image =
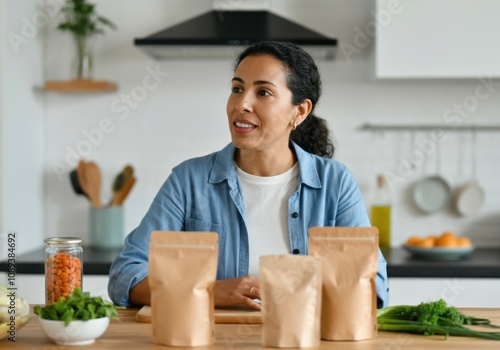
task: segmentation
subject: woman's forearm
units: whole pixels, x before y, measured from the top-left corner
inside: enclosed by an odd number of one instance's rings
[[[140,282],[130,290],[129,295],[129,302],[134,305],[151,305],[151,294],[148,280],[148,276]]]
[[[250,276],[243,277],[219,281],[216,281],[214,291],[215,307],[223,307],[239,305],[245,305],[255,309],[260,310],[260,305],[252,300],[254,298],[260,298],[260,293],[258,280]],[[145,305],[151,305],[151,294],[148,280],[148,276],[130,290],[129,295],[129,302],[134,305],[140,306]]]

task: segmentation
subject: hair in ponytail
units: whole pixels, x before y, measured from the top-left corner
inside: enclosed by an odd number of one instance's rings
[[[292,103],[298,105],[306,99],[310,99],[312,103],[312,108],[309,115],[291,134],[290,139],[306,151],[320,156],[329,158],[333,157],[334,151],[334,145],[330,138],[328,126],[325,120],[314,115],[314,110],[321,94],[321,81],[318,69],[312,57],[300,47],[295,44],[288,42],[266,41],[254,44],[245,49],[238,57],[235,68],[236,69],[243,59],[248,56],[265,55],[270,55],[282,62],[286,68],[287,80],[287,84],[292,93]]]

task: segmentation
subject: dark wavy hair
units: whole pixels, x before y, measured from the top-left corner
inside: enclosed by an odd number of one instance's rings
[[[236,61],[235,71],[243,59],[249,56],[264,55],[269,55],[280,61],[286,67],[287,85],[292,93],[292,103],[298,105],[306,99],[310,99],[312,103],[312,108],[309,116],[290,134],[290,140],[296,143],[306,151],[324,157],[332,158],[334,154],[334,145],[330,138],[329,131],[326,120],[318,117],[313,114],[316,105],[321,95],[321,81],[318,69],[312,57],[300,47],[290,42],[264,41],[251,45],[241,52]]]

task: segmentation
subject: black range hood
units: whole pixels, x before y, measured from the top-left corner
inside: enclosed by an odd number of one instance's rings
[[[333,59],[337,41],[289,20],[267,11],[219,11],[213,10],[144,38],[135,39],[135,45],[143,49],[156,58],[201,58],[234,57],[243,47],[256,42],[267,40],[290,41],[301,46],[316,58],[325,59]]]

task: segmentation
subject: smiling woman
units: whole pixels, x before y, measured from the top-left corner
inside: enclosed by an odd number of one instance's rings
[[[287,86],[286,76],[283,66],[279,60],[271,56],[264,56],[249,56],[239,64],[235,72],[235,76],[232,80],[232,91],[228,100],[227,109],[230,130],[233,143],[238,150],[236,154],[236,162],[239,168],[249,173],[262,176],[271,176],[281,174],[292,167],[296,161],[289,147],[289,139],[291,130],[302,122],[310,112],[312,104],[308,98],[297,105],[292,105],[292,93]]]
[[[122,305],[139,305],[150,304],[150,291],[148,277],[149,238],[152,231],[192,231],[217,232],[219,236],[217,279],[214,288],[215,307],[243,305],[260,310],[260,305],[255,299],[260,298],[259,275],[259,257],[266,255],[289,254],[308,254],[308,229],[314,226],[370,226],[364,203],[355,179],[345,165],[331,158],[334,150],[325,120],[312,115],[321,94],[321,81],[317,67],[310,55],[295,44],[280,42],[261,42],[249,47],[241,53],[237,60],[226,109],[232,142],[222,150],[203,157],[188,160],[175,167],[155,198],[149,210],[139,226],[126,237],[124,249],[112,264],[108,289],[112,301]],[[380,251],[376,284],[379,308],[387,304],[387,285],[386,262]],[[165,273],[175,273],[176,266],[165,266]]]

